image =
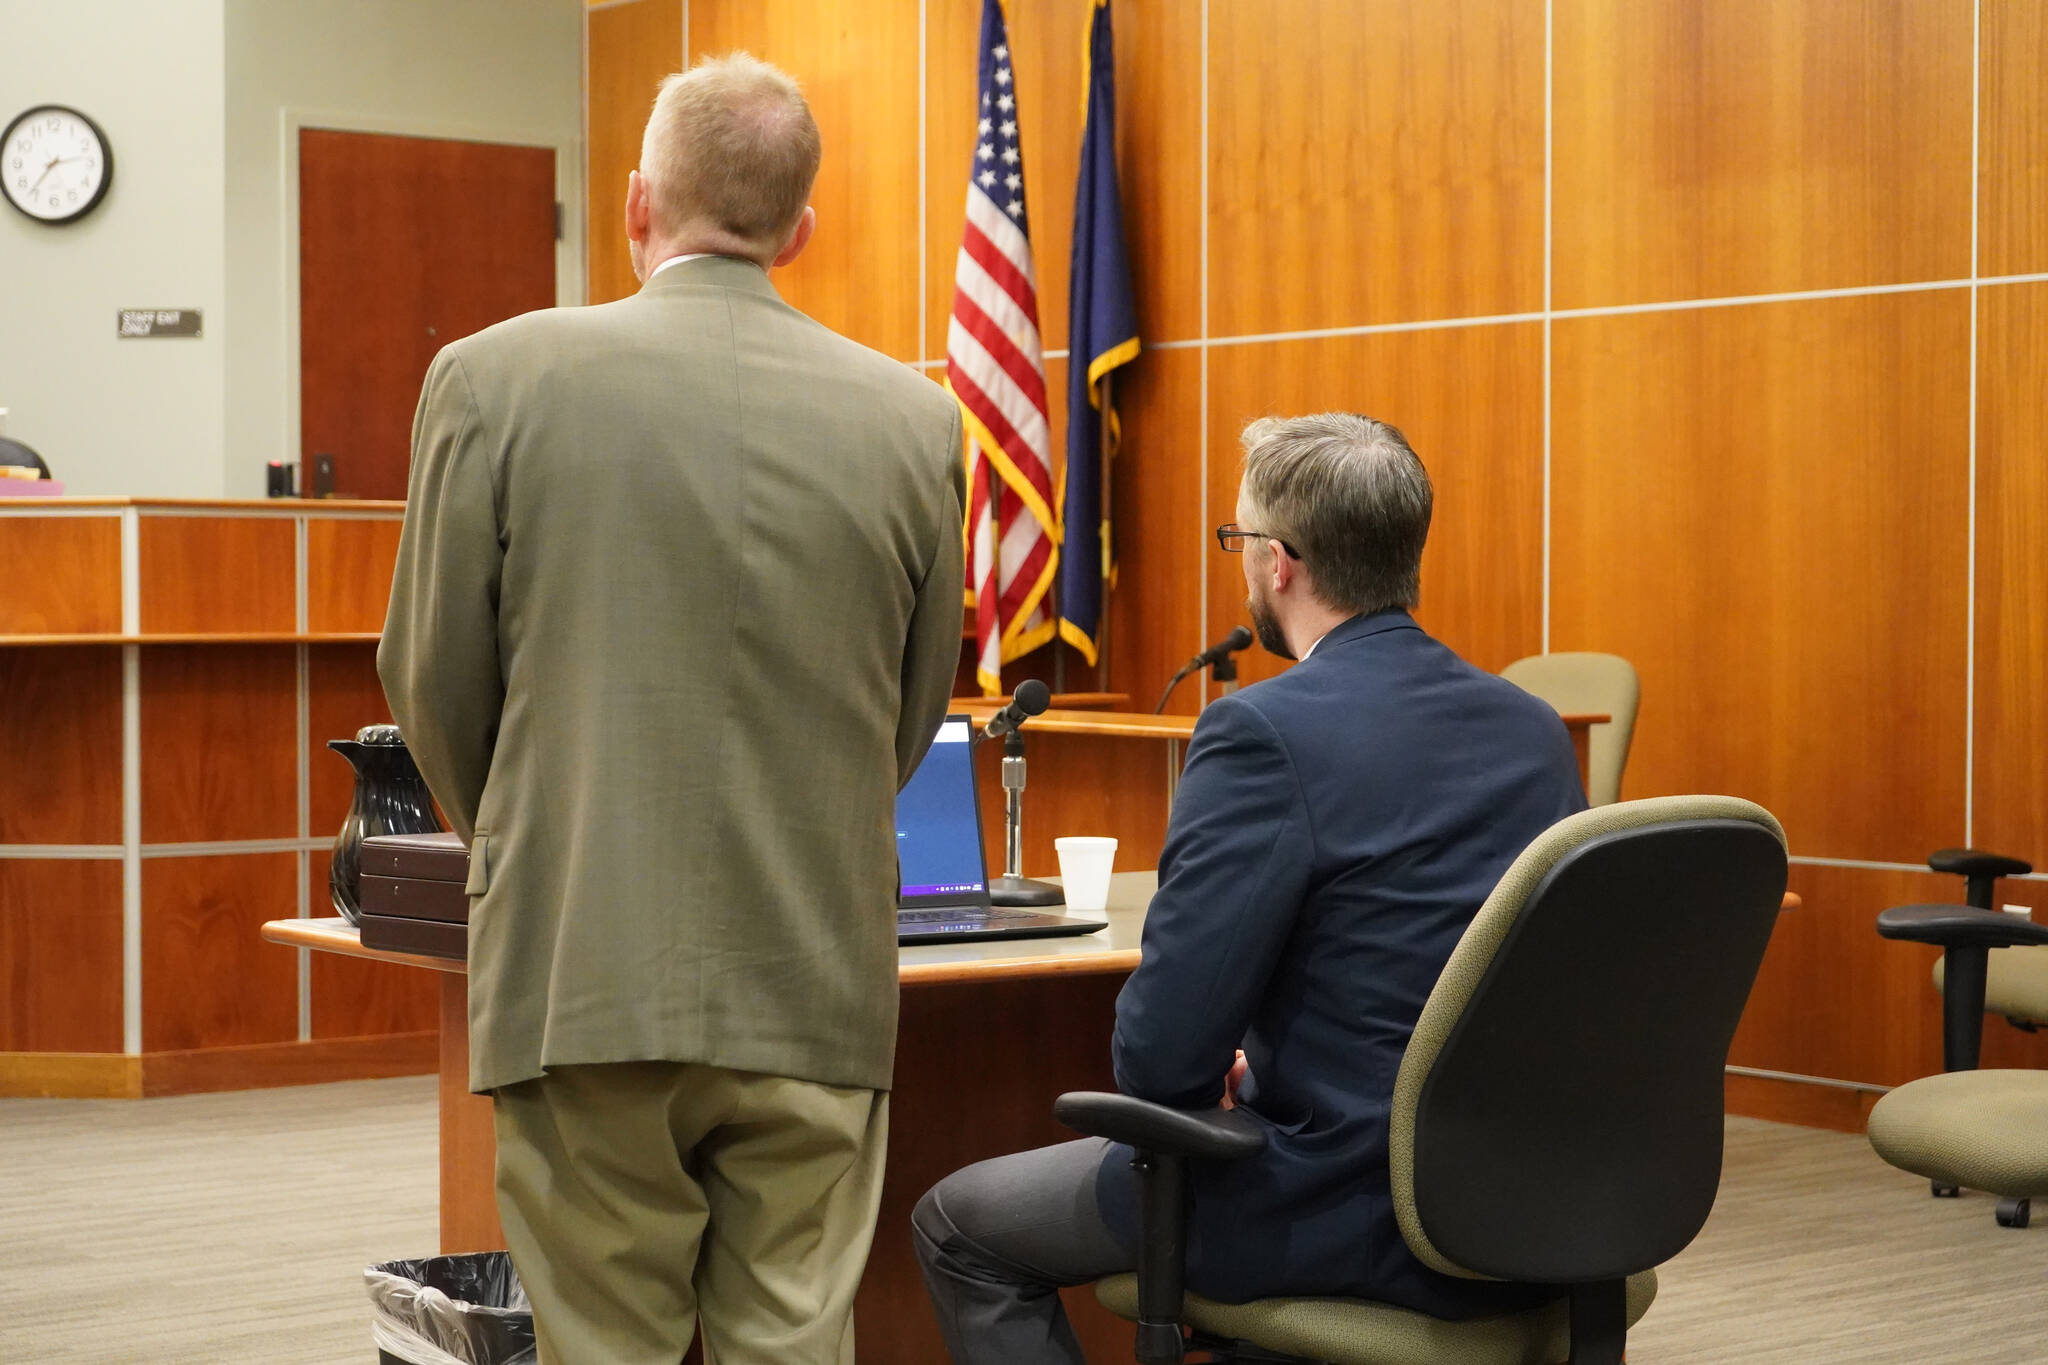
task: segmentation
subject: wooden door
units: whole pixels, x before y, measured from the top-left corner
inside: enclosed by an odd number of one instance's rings
[[[553,149],[304,128],[300,136],[301,490],[310,490],[315,454],[334,455],[338,495],[403,499],[407,486],[411,426],[426,368],[440,347],[513,315],[553,305],[556,297],[555,155]]]

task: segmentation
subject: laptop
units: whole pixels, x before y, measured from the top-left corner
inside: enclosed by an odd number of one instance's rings
[[[1037,910],[994,907],[990,902],[973,754],[974,725],[967,715],[950,715],[944,720],[925,758],[899,795],[896,806],[899,872],[898,944],[918,944],[1066,936],[1095,932],[1107,927],[1101,920],[1070,918]]]

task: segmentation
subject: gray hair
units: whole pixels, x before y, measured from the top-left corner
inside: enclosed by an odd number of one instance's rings
[[[1366,416],[1335,412],[1288,418],[1261,418],[1246,425],[1241,437],[1244,453],[1243,491],[1249,514],[1256,517],[1254,529],[1292,545],[1308,569],[1317,597],[1332,608],[1356,614],[1416,606],[1420,595],[1420,563],[1432,515],[1433,489],[1425,468],[1398,428]]]
[[[819,130],[797,82],[783,71],[746,53],[738,52],[704,60],[662,82],[643,135],[639,171],[647,183],[654,223],[664,235],[688,235],[694,244],[755,256],[772,255],[783,247],[807,204],[822,154]]]

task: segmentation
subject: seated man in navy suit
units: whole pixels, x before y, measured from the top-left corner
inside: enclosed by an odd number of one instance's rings
[[[1586,805],[1572,745],[1548,704],[1458,658],[1411,619],[1433,501],[1428,475],[1398,429],[1362,416],[1334,413],[1250,424],[1236,522],[1218,531],[1226,548],[1242,551],[1251,617],[1263,647],[1298,666],[1208,706],[1196,726],[1172,813],[1138,967],[1119,996],[1112,1059],[1122,1092],[1175,1107],[1244,1106],[1271,1130],[1264,1153],[1236,1164],[1193,1163],[1188,1288],[1219,1301],[1278,1295],[1352,1296],[1394,1303],[1446,1318],[1526,1308],[1542,1291],[1446,1277],[1418,1263],[1402,1240],[1391,1203],[1387,1127],[1394,1079],[1419,1012],[1460,936],[1511,861],[1542,830]],[[984,1162],[951,1175],[924,1196],[913,1214],[915,1244],[953,1361],[967,1365],[1082,1361],[1055,1289],[1136,1267],[1136,1179],[1127,1149],[1093,1138]]]

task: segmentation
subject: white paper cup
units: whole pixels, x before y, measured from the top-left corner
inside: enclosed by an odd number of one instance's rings
[[[1066,913],[1073,917],[1106,919],[1106,906],[1117,841],[1114,837],[1067,836],[1055,839],[1066,903]]]

